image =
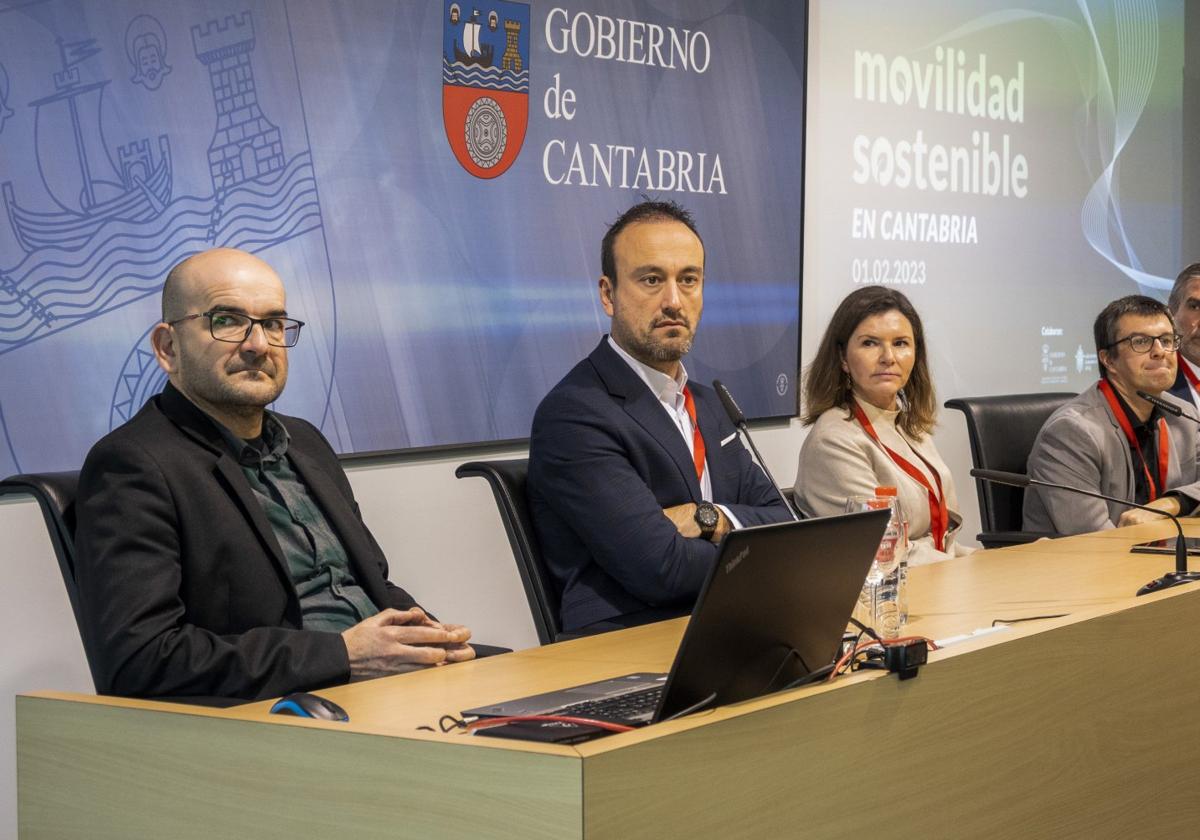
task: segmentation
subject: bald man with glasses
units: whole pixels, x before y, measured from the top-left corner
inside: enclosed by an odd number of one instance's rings
[[[1101,371],[1101,380],[1052,414],[1040,431],[1029,459],[1028,472],[1033,478],[1094,491],[1178,515],[1192,513],[1200,502],[1200,445],[1195,408],[1168,393],[1176,378],[1180,338],[1167,307],[1155,299],[1133,294],[1108,304],[1095,321],[1094,334]],[[1028,487],[1024,497],[1024,528],[1029,531],[1077,534],[1161,519],[1153,513],[1053,489]],[[1184,415],[1177,418],[1138,396],[1139,391],[1183,408]]]
[[[409,594],[389,581],[386,559],[360,517],[351,488],[331,446],[311,423],[266,410],[287,385],[288,350],[299,342],[303,323],[288,314],[282,281],[265,261],[236,249],[213,249],[183,260],[165,278],[161,321],[151,332],[152,350],[169,383],[125,424],[94,445],[81,472],[77,508],[77,574],[85,641],[101,693],[146,697],[257,699],[473,658],[467,627],[435,621]]]

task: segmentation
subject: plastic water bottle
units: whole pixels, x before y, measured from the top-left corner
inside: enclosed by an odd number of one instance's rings
[[[904,549],[898,571],[898,595],[899,623],[901,631],[908,623],[909,616],[908,601],[908,577],[909,565],[908,556],[909,542],[908,538],[909,524],[907,518],[902,518],[903,528],[903,539]]]
[[[894,487],[876,487],[876,498],[884,500],[892,515],[887,525],[873,564],[879,567],[879,581],[875,588],[873,603],[874,628],[882,638],[895,638],[899,636],[902,624],[900,606],[901,597],[900,570],[905,553],[904,536],[904,524],[898,498],[898,490]]]
[[[883,638],[894,638],[898,636],[906,618],[901,617],[906,610],[904,586],[905,582],[906,526],[900,507],[896,487],[878,487],[874,496],[851,497],[847,504],[847,511],[889,508],[891,515],[869,571],[854,614],[859,621],[871,627]]]

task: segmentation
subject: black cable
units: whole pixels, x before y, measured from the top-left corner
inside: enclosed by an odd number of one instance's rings
[[[1008,619],[1002,618],[994,619],[991,624],[992,627],[1002,624],[1013,624],[1022,622],[1052,619],[1069,616],[1065,613],[1059,614],[1035,616]]]
[[[450,714],[443,714],[438,721],[438,725],[443,733],[447,733],[455,729],[467,729],[467,722],[463,719],[458,718]],[[446,724],[449,720],[449,725]]]
[[[874,629],[867,626],[855,618],[851,617],[849,622],[859,628],[861,632],[859,636],[860,640],[862,634],[865,634],[875,641],[882,644],[883,640]]]
[[[851,654],[846,664],[844,673],[852,672],[855,668],[855,662],[859,653],[855,652],[861,643],[863,636],[874,632],[853,618],[852,622],[861,628],[861,632],[855,638],[854,642],[850,648]]]
[[[713,692],[700,701],[680,711],[665,718],[661,722],[668,722],[700,710],[707,706],[715,700],[717,696],[717,692]]]
[[[802,686],[817,681],[826,677],[831,673],[837,662],[833,662],[798,678],[784,687],[782,690],[788,690]]]

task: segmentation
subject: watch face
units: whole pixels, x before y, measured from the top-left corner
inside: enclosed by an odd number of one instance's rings
[[[715,528],[719,521],[719,511],[710,503],[704,503],[697,507],[695,518],[698,524],[705,528]]]

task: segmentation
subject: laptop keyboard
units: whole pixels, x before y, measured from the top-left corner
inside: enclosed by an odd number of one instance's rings
[[[663,685],[658,685],[650,688],[631,692],[597,700],[591,700],[569,705],[557,710],[556,714],[622,723],[640,724],[649,723],[657,708],[663,692]]]

